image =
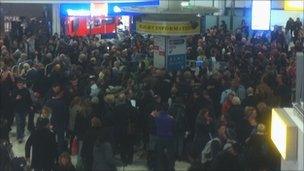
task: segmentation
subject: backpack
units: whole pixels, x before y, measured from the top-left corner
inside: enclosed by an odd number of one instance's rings
[[[203,150],[201,154],[201,163],[203,163],[204,164],[213,160],[212,151],[211,146],[214,141],[218,141],[220,144],[220,139],[218,138],[213,138],[215,139],[210,139],[212,140],[208,141]]]
[[[205,146],[201,154],[201,162],[204,164],[212,161],[213,160],[212,151],[212,147],[211,147],[213,142],[217,141],[221,146],[221,150],[224,150],[229,147],[234,143],[235,143],[235,141],[230,139],[227,140],[225,144],[222,144],[219,138],[215,138],[208,141],[208,142]]]

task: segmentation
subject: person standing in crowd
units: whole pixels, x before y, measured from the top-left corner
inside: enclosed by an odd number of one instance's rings
[[[31,157],[31,168],[32,168],[36,171],[51,171],[54,166],[54,165],[56,158],[57,145],[56,143],[55,134],[50,130],[49,126],[49,119],[45,118],[42,118],[37,121],[37,126],[36,128],[31,134],[26,142],[25,147],[25,156],[28,162],[29,161]],[[31,148],[32,150],[32,155],[31,152]]]
[[[127,103],[126,99],[126,95],[123,93],[121,93],[118,98],[118,100],[114,110],[115,120],[115,128],[116,126],[115,134],[118,147],[119,146],[120,150],[120,154],[122,162],[126,165],[128,164],[132,164],[133,160],[133,154],[134,152],[133,145],[135,130],[135,126],[134,117],[135,115],[132,109],[131,103]]]
[[[17,78],[24,75],[29,83],[27,89],[40,93],[38,101],[44,106],[48,106],[52,111],[50,115],[43,109],[42,114],[38,121],[44,118],[50,118],[51,126],[56,135],[59,146],[57,155],[66,150],[66,142],[73,140],[73,136],[64,136],[67,128],[74,132],[79,142],[81,154],[77,157],[88,167],[79,170],[91,170],[94,162],[100,158],[104,156],[102,148],[106,148],[106,156],[112,156],[107,143],[94,144],[101,131],[107,132],[106,141],[110,143],[114,154],[122,153],[121,160],[129,162],[133,153],[140,152],[139,157],[144,158],[147,151],[148,168],[152,170],[173,170],[176,155],[181,155],[183,134],[186,132],[184,152],[191,155],[192,169],[197,167],[205,169],[212,168],[221,169],[221,167],[234,168],[237,158],[253,147],[253,144],[247,145],[247,140],[251,139],[257,128],[258,123],[264,123],[269,133],[271,108],[291,105],[291,90],[295,85],[296,80],[295,73],[296,69],[294,60],[296,51],[303,49],[303,29],[297,20],[298,33],[293,37],[294,45],[287,46],[284,33],[281,27],[275,27],[274,31],[269,34],[265,32],[261,35],[257,33],[249,34],[249,29],[244,20],[239,28],[231,31],[223,26],[215,26],[208,29],[203,34],[190,36],[186,42],[188,59],[195,59],[199,55],[206,63],[194,73],[189,65],[179,71],[170,71],[153,67],[153,37],[137,34],[127,35],[124,40],[112,41],[98,38],[94,35],[84,37],[48,35],[44,25],[36,29],[32,26],[25,30],[26,35],[31,35],[35,46],[26,43],[26,39],[22,40],[23,33],[14,38],[15,33],[7,36],[4,41],[0,40],[0,86],[1,94],[0,109],[1,123],[8,123],[7,127],[1,130],[5,135],[0,137],[8,137],[16,110],[26,113],[30,106],[26,103],[26,110],[20,110],[24,99],[16,100],[18,89],[14,90]],[[130,117],[127,110],[128,100],[115,102],[118,94],[127,94],[135,100],[140,115]],[[217,131],[218,135],[202,141],[203,149],[193,150],[192,144],[201,138],[208,138],[208,131],[201,131],[218,122],[222,124]],[[180,105],[176,105],[181,97],[185,103],[185,120],[182,112],[174,109],[173,112],[160,109],[159,105],[164,103],[172,108],[180,109]],[[207,162],[202,162],[197,153],[208,154],[212,158]],[[80,102],[83,109],[78,113],[78,103],[70,103],[76,96]],[[280,164],[280,157],[273,160],[271,168],[277,168]],[[243,150],[239,150],[231,142],[231,138],[241,145]],[[131,126],[139,120],[138,130]],[[203,116],[199,113],[205,107],[210,113],[202,112]],[[32,56],[28,52],[35,52],[35,59],[31,60]],[[178,149],[173,141],[178,138]],[[95,118],[93,122],[89,127],[91,118]],[[274,152],[269,155],[280,155]],[[259,113],[254,112],[256,106]],[[81,140],[83,140],[83,148],[81,148]],[[245,89],[249,90],[246,97]],[[252,165],[259,160],[253,160]],[[290,28],[295,32],[296,28]]]
[[[241,157],[240,154],[241,147],[236,143],[233,143],[229,144],[225,144],[224,148],[223,146],[223,151],[219,152],[215,158],[211,165],[211,170],[217,171],[226,170],[243,170],[242,164],[240,158]]]
[[[0,89],[1,93],[0,94],[0,116],[4,123],[5,122],[7,124],[3,125],[2,124],[3,129],[2,128],[3,134],[0,136],[5,139],[9,139],[9,132],[11,129],[11,125],[13,124],[14,116],[14,107],[13,109],[14,104],[14,100],[12,96],[13,95],[12,93],[15,87],[14,85],[15,83],[15,79],[13,73],[10,68],[11,67],[5,67],[2,69],[0,69]],[[4,131],[5,128],[6,131]]]
[[[226,117],[230,119],[229,120],[233,122],[233,124],[237,124],[240,123],[244,116],[243,116],[244,111],[242,105],[241,107],[241,102],[239,98],[240,97],[234,96],[236,97],[233,97],[232,101],[232,105],[230,109],[228,110],[227,114],[228,116]]]
[[[299,38],[299,34],[302,26],[302,23],[299,17],[298,17],[294,23],[293,27],[294,25],[294,31],[295,39],[297,40]]]
[[[89,171],[92,170],[93,162],[93,155],[94,145],[96,141],[102,130],[102,124],[99,118],[95,117],[94,116],[91,120],[91,126],[87,131],[84,136],[84,138],[82,148],[80,152],[81,158],[83,162],[85,169]]]
[[[52,94],[50,99],[46,102],[46,106],[50,108],[52,110],[51,123],[51,124],[56,135],[57,140],[58,144],[58,154],[60,154],[65,151],[67,147],[66,146],[67,143],[65,139],[65,135],[66,133],[69,120],[68,121],[69,115],[68,108],[65,101],[64,100],[64,91],[59,83],[54,83],[52,86]]]
[[[106,138],[106,137],[105,133],[101,133],[98,137],[94,145],[93,154],[93,162],[92,171],[116,171],[117,169],[117,165],[120,164],[114,157],[114,155],[111,144],[110,144]]]
[[[71,157],[69,153],[65,152],[61,153],[58,159],[58,163],[55,166],[54,171],[76,171],[76,170],[71,161]]]
[[[200,152],[201,151],[202,151],[208,141],[212,139],[215,135],[215,125],[212,117],[210,116],[209,111],[208,109],[204,108],[203,109],[202,108],[197,116],[195,125],[195,129],[194,146],[196,147],[196,151]]]
[[[173,116],[176,122],[175,123],[175,139],[176,147],[175,149],[177,158],[180,160],[182,160],[184,152],[184,139],[186,135],[186,127],[185,112],[186,114],[185,108],[185,104],[184,106],[182,97],[176,97],[175,101],[174,99],[172,105],[169,107],[168,112],[171,116]]]
[[[155,119],[156,129],[157,140],[156,145],[156,151],[157,159],[156,170],[165,170],[172,171],[174,170],[175,162],[174,138],[175,132],[174,133],[175,128],[175,122],[174,118],[167,113],[165,104],[161,104],[163,105],[158,106],[156,110],[157,114]]]
[[[205,166],[207,168],[212,168],[212,163],[215,162],[215,158],[224,150],[226,145],[230,145],[235,142],[229,138],[227,134],[227,128],[226,123],[222,122],[219,122],[216,129],[217,129],[217,135],[207,143],[202,151],[202,155],[201,156],[202,160],[201,161]]]
[[[261,170],[265,169],[267,170],[271,168],[271,163],[273,159],[274,158],[272,154],[271,155],[270,145],[267,139],[266,131],[266,127],[262,124],[258,124],[257,127],[256,131],[255,131],[247,138],[245,146],[247,147],[246,149],[245,156],[246,166],[250,171],[257,170]]]
[[[256,98],[254,94],[254,89],[252,87],[248,87],[250,88],[247,88],[247,97],[242,101],[242,105],[243,107],[250,106],[256,106],[257,102]]]
[[[290,33],[291,37],[293,37],[294,29],[294,24],[295,24],[293,19],[290,17],[287,22],[285,27],[285,31],[287,35],[288,34]]]
[[[255,108],[256,107],[246,107],[245,110],[245,117],[242,119],[237,128],[237,133],[240,144],[243,145],[248,137],[251,135],[252,131],[254,131],[257,125],[257,112]]]
[[[17,138],[20,144],[21,143],[23,142],[25,127],[26,115],[29,111],[33,109],[32,104],[32,100],[30,96],[30,94],[23,80],[21,78],[16,81],[16,88],[14,91],[12,96],[14,100],[14,107],[15,115],[17,123]]]

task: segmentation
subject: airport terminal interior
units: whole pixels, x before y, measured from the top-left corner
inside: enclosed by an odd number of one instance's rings
[[[304,171],[303,143],[304,124],[304,0],[0,0],[0,171],[292,171]]]

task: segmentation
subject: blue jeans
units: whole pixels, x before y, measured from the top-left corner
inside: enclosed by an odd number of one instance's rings
[[[19,112],[15,114],[17,126],[17,139],[23,139],[24,135],[25,125],[25,120],[26,118],[25,113]]]

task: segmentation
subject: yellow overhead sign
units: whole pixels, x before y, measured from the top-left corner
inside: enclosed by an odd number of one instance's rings
[[[179,36],[186,35],[190,35],[199,34],[200,32],[200,26],[199,22],[150,22],[145,21],[141,22],[137,22],[136,25],[136,31],[139,33],[143,33],[155,35],[181,35]]]
[[[284,10],[293,11],[304,11],[304,0],[285,0],[284,3]]]

